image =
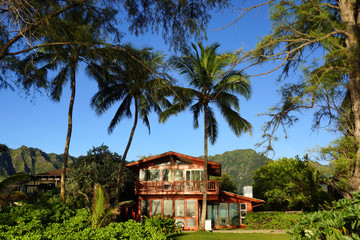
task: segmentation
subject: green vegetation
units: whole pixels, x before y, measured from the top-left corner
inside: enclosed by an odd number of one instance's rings
[[[351,239],[356,240],[360,239],[360,192],[356,193],[353,193],[354,199],[342,199],[336,202],[333,202],[331,208],[326,211],[320,211],[307,214],[297,220],[295,224],[290,230],[289,232],[294,240],[303,239]]]
[[[214,177],[210,176],[210,180],[218,180],[219,182],[219,188],[221,191],[225,191],[235,193],[237,192],[237,187],[234,181],[232,176],[226,173],[222,173],[221,176],[222,177]]]
[[[303,216],[303,213],[297,213],[275,212],[251,212],[246,215],[246,217],[244,223],[248,227],[245,229],[254,229],[258,230],[263,229],[289,229],[293,224],[299,217]]]
[[[209,156],[208,159],[210,161],[214,161],[220,163],[222,168],[222,172],[228,174],[232,176],[237,188],[236,192],[241,193],[244,186],[250,186],[253,182],[252,176],[254,171],[263,166],[269,161],[272,161],[264,156],[259,154],[255,151],[250,149],[246,149],[242,150],[238,149],[240,150],[228,151],[222,154],[218,154],[213,156]]]
[[[170,236],[169,239],[180,240],[191,240],[195,239],[200,240],[237,240],[235,239],[244,240],[287,240],[289,239],[289,235],[285,234],[274,234],[252,233],[220,233],[212,232],[214,233],[204,232],[191,232],[193,233],[189,233],[175,234]]]
[[[295,158],[283,158],[277,161],[269,162],[264,166],[255,171],[253,176],[254,182],[253,186],[255,195],[266,201],[264,208],[271,210],[315,210],[329,198],[327,194],[323,189],[322,184],[326,184],[326,179],[322,172],[315,168],[311,161],[306,156],[303,160],[296,156]]]
[[[166,239],[166,234],[171,233],[178,232],[178,229],[174,227],[174,220],[170,219],[158,219],[159,221],[152,219],[147,219],[142,223],[138,223],[132,220],[121,223],[112,223],[102,228],[96,228],[100,225],[91,226],[91,212],[87,208],[75,209],[71,208],[61,201],[58,195],[53,195],[50,193],[46,193],[33,203],[27,203],[23,202],[18,206],[13,206],[4,210],[0,214],[0,239],[25,239],[34,240],[39,239],[43,240],[62,239],[92,239],[96,240],[101,239],[146,239],[150,240],[155,239]]]

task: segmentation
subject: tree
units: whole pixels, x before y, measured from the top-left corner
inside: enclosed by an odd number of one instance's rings
[[[321,203],[328,199],[326,192],[323,191],[322,186],[326,181],[324,174],[318,170],[308,158],[301,159],[297,156],[294,158],[282,158],[277,161],[272,161],[255,171],[253,177],[254,181],[253,185],[254,193],[260,198],[266,201],[266,208],[270,210],[316,210]]]
[[[297,82],[290,81],[282,87],[283,98],[280,104],[272,109],[268,114],[272,118],[265,124],[264,141],[267,145],[266,150],[273,150],[271,143],[276,139],[275,132],[279,127],[284,129],[286,135],[286,127],[292,126],[299,118],[294,114],[310,109],[315,109],[314,127],[319,127],[324,120],[329,124],[334,123],[333,119],[353,117],[353,124],[344,125],[355,138],[357,147],[360,143],[360,87],[360,72],[359,35],[360,29],[359,20],[359,2],[355,0],[265,0],[256,5],[243,9],[243,13],[234,22],[239,21],[243,15],[256,8],[269,4],[271,10],[272,32],[261,40],[253,50],[238,57],[237,63],[249,63],[245,68],[265,62],[273,61],[278,64],[269,72],[258,73],[252,76],[263,75],[281,68],[283,72],[278,79],[284,79],[289,76],[292,70],[296,71],[300,67],[304,68],[303,77]],[[351,171],[350,188],[354,191],[360,190],[360,148],[358,147],[356,161]],[[350,111],[342,108],[342,103],[348,95],[352,105]],[[309,59],[313,60],[312,64],[305,61]]]
[[[100,85],[100,90],[93,97],[91,103],[97,114],[101,115],[107,111],[112,106],[120,100],[120,104],[108,128],[108,133],[111,134],[116,126],[125,117],[132,118],[132,103],[134,106],[134,121],[127,144],[122,157],[118,175],[118,186],[115,198],[115,202],[120,201],[122,174],[127,154],[130,148],[134,133],[138,122],[138,118],[142,119],[144,124],[148,127],[150,134],[150,123],[148,117],[152,110],[160,115],[162,106],[168,106],[169,104],[165,97],[169,87],[169,82],[158,73],[163,64],[163,56],[159,53],[151,52],[151,48],[145,48],[140,50],[134,49],[129,45],[125,47],[126,52],[120,51],[116,51],[114,58],[110,60],[105,60],[101,66],[97,66],[98,72],[93,71],[92,75],[100,81],[106,79],[110,82]]]
[[[203,38],[205,34],[205,28],[211,16],[208,12],[213,9],[219,10],[223,9],[229,5],[231,1],[225,0],[178,1],[144,0],[121,1],[109,0],[77,0],[73,1],[51,0],[1,0],[0,3],[0,67],[3,74],[0,77],[0,87],[11,86],[10,82],[5,73],[9,75],[17,70],[12,67],[23,53],[32,51],[37,52],[37,49],[46,46],[77,44],[87,46],[89,42],[72,39],[58,39],[52,42],[45,41],[51,31],[58,28],[62,15],[69,11],[74,9],[85,12],[90,10],[101,11],[113,10],[119,7],[120,13],[117,18],[129,23],[129,31],[137,35],[150,31],[161,33],[166,42],[167,42],[176,49],[184,47],[189,37]],[[99,43],[110,45],[104,38]],[[120,34],[114,37],[119,37],[123,34]]]
[[[85,194],[89,199],[93,194],[95,185],[100,183],[105,193],[114,198],[117,187],[117,177],[118,173],[117,169],[119,169],[121,157],[116,153],[111,152],[106,144],[96,147],[94,147],[88,151],[86,156],[80,156],[75,164],[70,167],[68,177],[68,192],[73,195]],[[135,195],[130,193],[134,191],[134,184],[136,177],[132,172],[126,169],[123,175],[123,189],[125,186],[125,191],[128,193],[126,197],[130,198]]]
[[[219,182],[219,189],[222,191],[232,192],[235,193],[237,192],[237,188],[236,184],[233,180],[233,178],[230,174],[224,173],[223,174],[222,172],[221,177],[212,177],[212,180],[218,180]]]
[[[103,11],[105,12],[93,11],[91,8],[88,12],[78,9],[73,9],[66,12],[63,17],[57,28],[48,31],[50,32],[46,38],[47,42],[65,41],[88,42],[87,46],[80,44],[76,44],[49,46],[42,48],[43,52],[38,54],[31,54],[21,62],[18,67],[26,72],[24,75],[23,84],[31,84],[36,80],[39,82],[46,82],[49,75],[56,71],[55,77],[51,80],[50,85],[51,89],[50,96],[53,101],[60,101],[62,94],[63,87],[70,81],[71,91],[68,114],[68,126],[64,152],[64,158],[61,177],[61,197],[64,202],[65,198],[65,181],[68,157],[72,132],[72,117],[76,91],[76,72],[79,66],[80,62],[84,62],[88,60],[92,57],[98,57],[93,53],[97,50],[93,49],[98,46],[97,42],[104,37],[103,31],[111,31],[112,27],[108,21],[115,17],[115,12]],[[34,68],[27,67],[32,64]]]
[[[199,119],[200,112],[204,112],[204,168],[203,201],[200,225],[198,229],[204,231],[207,205],[207,185],[208,175],[207,171],[208,153],[208,138],[213,145],[216,141],[218,125],[213,108],[209,105],[214,104],[219,108],[221,113],[235,134],[239,137],[242,133],[251,132],[251,124],[239,115],[239,99],[235,94],[243,95],[247,100],[250,96],[250,84],[247,78],[243,74],[233,71],[224,72],[234,58],[233,54],[218,54],[216,51],[219,45],[215,44],[205,47],[200,43],[198,43],[198,49],[194,43],[192,47],[193,52],[181,57],[171,57],[170,62],[180,73],[189,84],[189,88],[177,87],[173,88],[177,96],[173,105],[162,113],[160,119],[163,123],[170,115],[179,113],[189,107],[193,115],[193,124],[194,128],[199,127]]]

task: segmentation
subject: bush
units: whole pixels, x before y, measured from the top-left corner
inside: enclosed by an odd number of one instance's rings
[[[296,213],[274,212],[249,212],[246,216],[244,223],[244,224],[248,225],[247,229],[289,229],[299,217],[303,215],[303,213]]]
[[[298,220],[295,225],[291,228],[289,232],[294,240],[303,239],[349,239],[360,240],[360,192],[354,195],[354,200],[346,199],[342,199],[336,202],[333,202],[332,207],[329,211],[320,211],[307,214],[300,218]]]
[[[155,227],[158,232],[161,232],[166,234],[167,235],[173,233],[179,233],[182,231],[175,223],[175,219],[169,218],[161,218],[159,215],[158,217],[154,217],[146,218],[144,222],[145,226],[148,227]]]

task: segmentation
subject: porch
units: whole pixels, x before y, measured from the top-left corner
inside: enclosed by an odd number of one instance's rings
[[[150,195],[183,194],[202,194],[202,189],[204,182],[202,181],[137,181],[135,184],[135,195]],[[207,187],[208,195],[219,195],[219,181],[207,181]]]

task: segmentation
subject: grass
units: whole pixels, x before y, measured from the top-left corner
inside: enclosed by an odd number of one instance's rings
[[[290,236],[286,234],[274,234],[252,233],[219,233],[199,232],[188,232],[180,234],[175,234],[168,237],[168,239],[179,240],[195,240],[193,239],[200,240],[215,240],[219,239],[224,240],[234,240],[238,239],[245,240],[260,240],[258,239],[265,240],[287,240],[291,237]]]

